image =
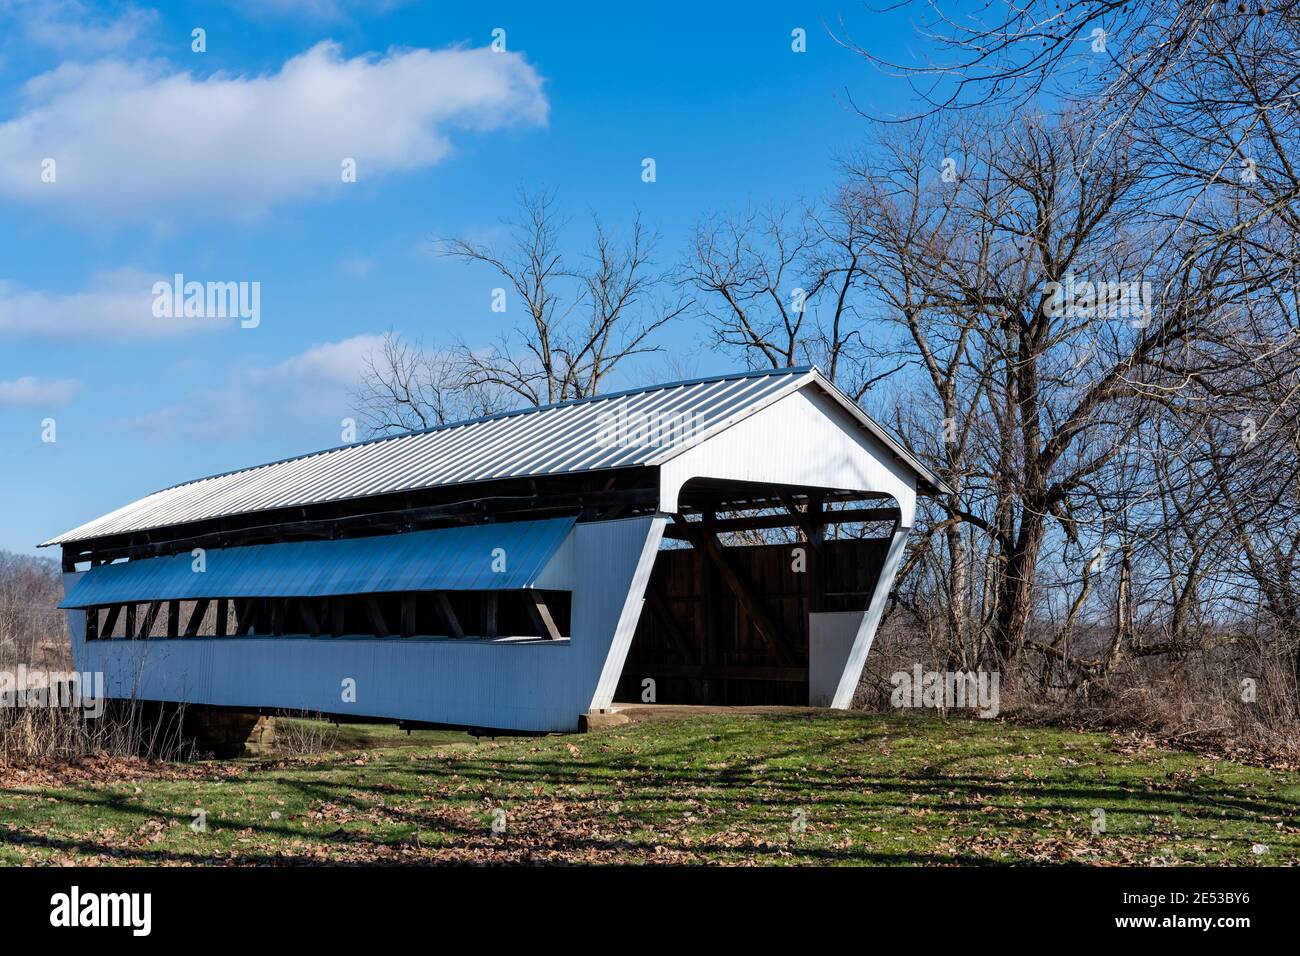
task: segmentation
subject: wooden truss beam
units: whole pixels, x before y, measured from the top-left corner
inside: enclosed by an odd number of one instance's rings
[[[383,638],[389,636],[390,632],[377,599],[371,595],[363,595],[362,604],[373,633],[376,638]]]
[[[315,609],[314,600],[310,598],[306,598],[297,602],[298,608],[308,630],[309,635],[313,637],[321,636],[322,631],[320,622]]]
[[[795,525],[803,532],[806,541],[819,551],[822,547],[822,526],[818,517],[820,510],[805,512],[798,507],[793,499],[788,493],[782,492],[780,498]]]
[[[234,636],[245,636],[252,633],[257,623],[256,603],[251,600],[235,598],[233,602],[236,620],[234,631]]]
[[[210,606],[210,601],[206,599],[196,601],[192,610],[184,630],[184,636],[189,637],[197,636],[199,630]]]
[[[434,605],[447,628],[449,636],[454,639],[462,639],[466,636],[453,607],[444,591],[433,592]]]
[[[784,528],[799,525],[789,514],[771,514],[714,520],[713,527],[718,533],[766,529]],[[896,508],[864,508],[858,509],[826,510],[822,516],[822,524],[834,524],[854,522],[874,522],[897,521],[900,511]],[[686,533],[676,526],[671,526],[665,530],[665,537],[681,540],[689,540]]]
[[[120,614],[124,606],[119,604],[110,606],[106,617],[100,632],[100,636],[104,638],[110,638],[114,636],[114,631]]]
[[[667,678],[737,680],[801,683],[806,683],[808,676],[808,668],[796,667],[768,667],[741,665],[658,665],[643,668],[648,676]]]
[[[140,638],[148,638],[151,634],[162,607],[162,602],[158,601],[153,601],[149,603],[137,636]]]
[[[797,657],[783,630],[772,614],[766,603],[749,580],[730,559],[714,533],[707,531],[697,523],[688,522],[681,514],[674,514],[675,525],[688,535],[688,540],[712,562],[735,597],[740,606],[748,615],[759,633],[785,666],[795,666]]]
[[[417,592],[408,592],[401,595],[401,611],[400,632],[402,637],[410,637],[415,635],[417,628]]]
[[[529,589],[523,593],[523,599],[527,609],[540,636],[555,640],[563,638],[546,603],[544,596],[539,590]]]
[[[285,632],[285,622],[287,606],[287,600],[283,598],[271,598],[268,602],[270,606],[271,632],[272,636],[282,636]]]

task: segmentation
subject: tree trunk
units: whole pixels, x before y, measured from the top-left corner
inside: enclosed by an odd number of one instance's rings
[[[1024,645],[1033,608],[1034,590],[1033,586],[1036,566],[1044,535],[1044,522],[1040,511],[1026,507],[1014,550],[1007,557],[1000,586],[994,634],[994,645],[1000,660],[1005,663],[1013,660]]]

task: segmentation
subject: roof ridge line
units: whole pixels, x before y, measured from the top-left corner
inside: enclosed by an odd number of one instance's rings
[[[383,435],[280,458],[256,464],[228,470],[162,487],[145,495],[144,498],[208,481],[329,454],[351,448],[357,448],[512,417],[543,412],[579,404],[592,404],[640,393],[647,393],[713,382],[783,375],[802,375],[817,369],[816,364],[783,368],[757,369],[740,372],[724,373],[625,389],[613,392],[549,403],[545,405],[524,407],[391,435]]]

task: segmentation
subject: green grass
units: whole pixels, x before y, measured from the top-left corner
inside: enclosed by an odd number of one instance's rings
[[[1083,863],[1294,864],[1300,861],[1300,774],[1247,766],[1101,734],[1026,727],[995,721],[813,713],[693,717],[644,723],[592,735],[485,740],[349,726],[352,743],[381,748],[271,761],[244,760],[161,767],[114,761],[69,773],[0,775],[0,862],[82,863],[531,862],[726,862],[844,864]],[[195,807],[206,812],[206,832],[191,829]],[[1093,833],[1096,810],[1105,811],[1105,832]],[[492,832],[495,811],[504,811],[504,832]]]

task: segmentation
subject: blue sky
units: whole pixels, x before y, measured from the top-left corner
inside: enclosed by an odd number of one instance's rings
[[[0,346],[1,548],[30,553],[41,540],[174,482],[337,444],[361,355],[386,328],[431,342],[489,342],[511,319],[490,311],[491,274],[433,255],[433,236],[497,237],[520,189],[553,188],[579,239],[592,212],[617,231],[637,210],[662,236],[658,259],[665,268],[679,260],[692,225],[704,215],[822,194],[835,180],[834,157],[862,143],[868,127],[846,100],[885,111],[906,109],[908,89],[834,43],[824,27],[843,16],[857,39],[883,54],[907,60],[917,42],[906,13],[875,14],[859,3],[650,4],[360,3],[326,0],[147,5],[0,2]],[[260,282],[260,323],[255,329],[209,319],[159,319],[151,313],[151,283],[180,273],[193,280]],[[683,321],[665,336],[677,365],[702,375],[727,370],[736,360],[702,347],[700,330]],[[614,385],[629,386],[666,374],[667,363],[653,359]],[[341,182],[341,158],[357,159],[357,183]],[[807,29],[807,53],[791,52],[791,29]],[[641,182],[641,160],[656,160],[657,182]],[[506,54],[487,50],[496,28],[505,29]],[[205,30],[206,53],[191,51],[193,29]],[[41,178],[52,157],[54,182]]]

